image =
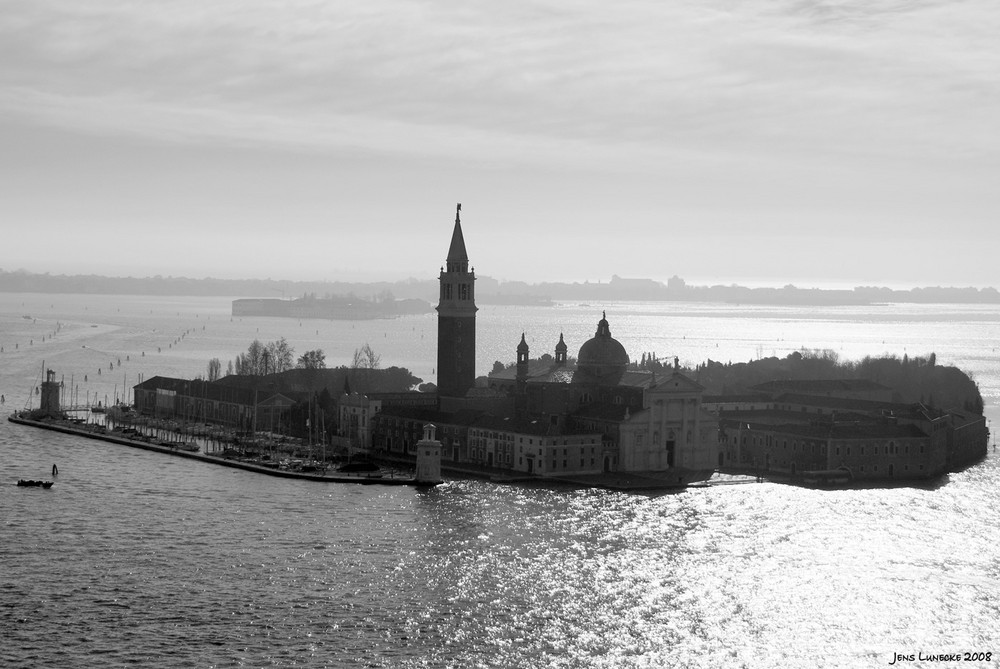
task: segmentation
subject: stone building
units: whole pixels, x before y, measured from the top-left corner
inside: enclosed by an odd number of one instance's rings
[[[970,464],[985,455],[988,436],[984,418],[973,414],[929,408],[921,404],[903,404],[823,394],[786,394],[775,397],[763,408],[758,402],[753,409],[721,410],[719,414],[722,444],[721,467],[732,470],[782,474],[797,477],[809,471],[843,469],[855,480],[898,480],[931,478]],[[811,388],[831,388],[833,384],[820,381],[797,384],[795,390],[808,393]]]
[[[475,328],[474,273],[471,269],[458,213],[446,262],[440,276],[441,289],[438,310],[438,405],[435,409],[384,405],[372,422],[373,447],[386,453],[410,454],[420,439],[424,423],[436,425],[444,465],[481,467],[542,476],[571,476],[627,472],[655,472],[678,484],[710,476],[718,459],[717,422],[700,407],[702,388],[675,368],[658,379],[652,372],[632,370],[626,348],[613,337],[606,314],[602,314],[593,337],[581,344],[575,362],[568,361],[568,344],[560,333],[552,358],[546,361],[532,360],[524,333],[514,347],[516,365],[489,375],[485,388],[474,388]]]

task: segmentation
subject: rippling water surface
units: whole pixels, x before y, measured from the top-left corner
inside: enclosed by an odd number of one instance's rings
[[[899,653],[1000,652],[1000,562],[996,457],[926,487],[820,491],[770,484],[724,485],[669,494],[640,494],[456,480],[431,490],[322,484],[277,479],[4,423],[0,427],[0,666],[704,667],[885,666]],[[98,300],[86,310],[65,303],[56,318],[30,322],[10,303],[0,333],[6,407],[25,398],[43,356],[74,376],[97,368],[96,350],[124,361],[112,374],[199,373],[207,353],[235,356],[249,338],[301,327],[349,346],[384,334],[382,352],[408,349],[388,336],[416,332],[423,320],[349,324],[230,321],[214,302],[164,302],[163,298],[123,309]],[[961,313],[962,347],[946,334],[952,326],[926,306],[863,326],[845,316],[787,312],[775,316],[730,308],[744,333],[784,330],[805,333],[822,319],[823,341],[785,341],[786,348],[827,348],[842,336],[844,350],[863,350],[869,340],[897,347],[903,322],[920,323],[928,337],[918,354],[936,350],[941,364],[969,360],[992,407],[996,312]],[[692,316],[662,315],[663,329],[700,342],[692,351],[713,348],[704,318],[723,330],[733,323],[707,306]],[[653,341],[655,316],[648,306],[632,306],[636,341]],[[514,310],[493,317],[511,331],[545,315]],[[54,462],[60,471],[53,489],[17,488],[17,478],[46,478]],[[764,345],[763,338],[719,347],[720,358]],[[10,342],[34,335],[36,342],[9,355]],[[562,307],[585,328],[590,311]],[[38,340],[57,319],[64,327],[52,340]],[[203,325],[176,344],[177,334]],[[629,332],[624,316],[615,336]]]

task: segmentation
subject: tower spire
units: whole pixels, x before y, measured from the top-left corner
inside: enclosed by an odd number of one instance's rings
[[[461,204],[457,203],[455,225],[451,242],[448,253],[447,260],[449,271],[468,271],[467,264],[469,260],[465,244],[460,220]],[[458,264],[464,264],[464,266],[452,267]]]

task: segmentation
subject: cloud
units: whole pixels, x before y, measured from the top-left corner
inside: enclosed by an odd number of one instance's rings
[[[516,1],[503,3],[402,0],[344,3],[293,0],[32,2],[6,4],[0,19],[0,133],[82,137],[75,163],[53,147],[51,162],[26,175],[17,157],[0,154],[0,171],[25,187],[3,202],[1,214],[70,222],[83,197],[91,220],[128,221],[112,204],[129,197],[161,227],[180,217],[193,229],[215,219],[259,222],[290,214],[311,229],[323,229],[334,212],[363,226],[406,219],[441,200],[478,198],[480,217],[495,227],[483,243],[508,250],[511,236],[556,235],[569,279],[586,258],[603,267],[586,245],[608,247],[625,228],[646,249],[685,249],[684,262],[710,268],[718,238],[754,228],[759,240],[806,249],[823,227],[855,240],[877,227],[892,239],[931,238],[948,220],[962,220],[965,234],[993,234],[987,224],[1000,206],[992,176],[1000,170],[1000,47],[1000,6],[990,0],[842,0]],[[77,184],[58,211],[26,195],[52,192],[52,185]],[[101,174],[80,175],[92,154],[118,153]],[[537,244],[525,265],[548,268],[548,244]],[[203,163],[205,187],[175,173]],[[184,211],[165,182],[184,185]],[[163,157],[175,148],[188,157],[172,164]],[[283,211],[290,192],[299,200],[291,212]],[[643,258],[650,268],[664,268],[662,258]]]
[[[360,146],[382,151],[514,156],[573,154],[589,146],[603,160],[610,149],[623,152],[728,152],[770,146],[772,150],[913,151],[913,139],[935,151],[979,147],[996,106],[996,49],[987,40],[998,17],[986,2],[948,3],[849,2],[581,3],[555,2],[485,3],[391,2],[359,3],[275,2],[57,3],[40,0],[10,9],[2,20],[0,56],[6,61],[0,104],[7,111],[83,128],[116,125],[129,132],[326,146]]]

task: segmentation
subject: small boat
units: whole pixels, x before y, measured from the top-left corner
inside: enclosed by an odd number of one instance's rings
[[[41,487],[46,489],[51,488],[54,482],[52,481],[30,480],[26,480],[22,479],[17,482],[17,486],[22,487]]]

